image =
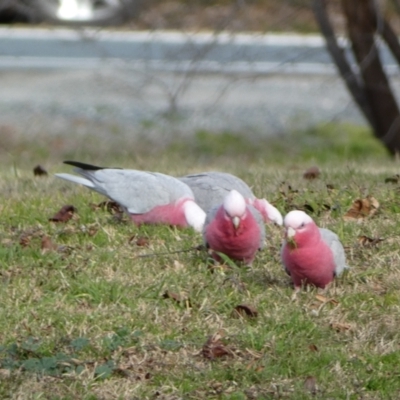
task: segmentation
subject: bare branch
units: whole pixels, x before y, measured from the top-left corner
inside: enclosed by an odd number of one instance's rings
[[[375,126],[374,117],[366,98],[365,89],[362,83],[352,69],[342,49],[337,42],[335,34],[326,11],[326,0],[313,0],[312,5],[313,11],[322,33],[326,41],[327,48],[337,67],[348,89],[352,96],[371,126]]]

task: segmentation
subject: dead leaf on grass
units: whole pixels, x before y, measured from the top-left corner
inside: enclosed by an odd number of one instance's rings
[[[396,174],[391,177],[385,178],[385,183],[395,183],[395,184],[399,183],[400,179],[400,175],[398,174]]]
[[[352,329],[352,327],[350,324],[342,323],[330,323],[330,327],[337,332],[343,332],[348,331]]]
[[[201,353],[206,358],[212,360],[216,358],[227,356],[233,356],[233,351],[222,342],[222,335],[219,331],[213,335],[211,335],[203,346]]]
[[[372,247],[376,245],[380,242],[386,240],[382,238],[371,238],[364,235],[360,236],[359,235],[357,239],[359,244],[364,247]]]
[[[308,376],[305,380],[304,385],[304,389],[314,395],[317,393],[317,382],[316,377],[312,376]]]
[[[77,211],[77,210],[74,206],[70,205],[64,205],[53,217],[49,218],[49,221],[54,222],[61,222],[65,223],[69,221]]]
[[[57,250],[58,248],[58,246],[54,243],[52,241],[47,235],[43,236],[41,242],[41,246],[42,252],[52,251],[53,250]]]
[[[235,307],[233,311],[232,316],[236,316],[256,318],[258,315],[258,313],[256,309],[252,306],[244,304],[240,304]]]
[[[19,244],[23,247],[28,247],[31,241],[32,237],[31,235],[22,234],[19,239]]]
[[[130,237],[128,241],[131,244],[135,244],[136,246],[143,247],[148,247],[150,243],[149,239],[145,237],[141,236],[134,235]]]
[[[319,177],[321,173],[321,172],[318,166],[311,166],[304,172],[303,177],[305,179],[309,180],[313,180]]]
[[[380,206],[378,201],[373,197],[369,196],[369,197],[362,199],[358,199],[354,201],[350,209],[346,213],[343,217],[343,219],[348,220],[357,220],[364,219],[368,217],[372,217],[376,213]]]
[[[119,214],[123,213],[123,209],[121,207],[117,202],[111,200],[107,200],[97,204],[91,203],[90,206],[94,211],[101,210],[105,210],[109,212],[111,214]]]
[[[34,167],[33,172],[34,176],[47,176],[48,174],[48,172],[40,165],[38,165]]]
[[[310,344],[308,347],[310,351],[314,352],[318,352],[319,351],[318,347],[314,344]]]
[[[165,293],[161,296],[165,299],[171,299],[180,304],[184,304],[187,307],[192,307],[191,303],[190,298],[187,297],[179,294],[177,293],[171,292],[167,290],[167,291],[163,292]]]
[[[317,300],[323,303],[331,303],[335,305],[339,304],[340,303],[336,300],[332,298],[328,298],[320,294],[316,294],[315,297]]]

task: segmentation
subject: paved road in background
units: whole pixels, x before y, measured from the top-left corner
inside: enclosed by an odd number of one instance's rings
[[[149,32],[122,32],[88,29],[19,29],[7,28],[0,28],[0,67],[6,68],[61,67],[77,68],[96,67],[101,63],[129,63],[169,71],[186,70],[191,68],[201,72],[215,72],[268,73],[272,72],[289,73],[335,73],[330,57],[326,50],[324,40],[318,35],[306,35],[308,36],[276,34],[233,34],[223,33],[216,35],[210,33],[190,34],[163,31]],[[396,64],[387,49],[383,48],[383,58],[387,66],[393,68]],[[346,42],[342,40],[342,45],[347,49]]]
[[[2,120],[27,134],[45,131],[62,134],[72,130],[93,131],[93,126],[107,134],[111,127],[116,131],[141,134],[179,132],[187,135],[199,129],[246,131],[268,135],[290,131],[322,122],[339,121],[364,122],[332,65],[321,38],[316,36],[252,35],[221,35],[217,37],[205,34],[195,36],[176,33],[157,32],[125,33],[88,30],[44,29],[20,29],[0,28],[0,112]],[[388,67],[393,62],[386,55]],[[397,91],[398,83],[394,78],[393,84]]]

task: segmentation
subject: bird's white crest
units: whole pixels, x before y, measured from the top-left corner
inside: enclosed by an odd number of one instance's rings
[[[281,214],[278,209],[271,204],[265,199],[262,199],[266,213],[268,217],[268,219],[280,226],[283,224],[283,218]]]
[[[193,201],[186,201],[183,206],[184,208],[184,212],[186,220],[189,226],[193,227],[197,232],[202,232],[206,217],[206,214],[203,209],[202,209]]]
[[[246,211],[246,203],[244,198],[239,192],[235,190],[231,190],[226,196],[223,203],[223,206],[228,215],[232,217],[240,217],[244,215]]]
[[[302,224],[307,224],[313,221],[311,217],[306,214],[305,212],[298,210],[295,210],[291,211],[285,216],[284,221],[284,226],[287,228],[291,228],[295,229],[299,228]]]

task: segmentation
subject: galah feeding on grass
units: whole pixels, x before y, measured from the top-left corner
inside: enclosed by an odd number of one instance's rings
[[[263,220],[259,212],[252,206],[247,204],[243,196],[237,190],[231,190],[225,197],[222,204],[214,208],[208,212],[203,232],[203,236],[206,246],[210,249],[215,260],[220,261],[219,253],[223,253],[231,259],[237,261],[242,261],[250,266],[258,250],[264,247],[265,233],[265,229]]]
[[[337,235],[328,229],[320,228],[316,225],[312,218],[302,211],[295,210],[288,213],[284,219],[284,226],[286,230],[285,239],[282,245],[281,254],[283,265],[287,273],[290,275],[295,287],[296,291],[300,289],[303,284],[311,284],[322,289],[333,280],[335,276],[339,276],[344,270],[349,268],[346,263],[346,261],[344,249]]]
[[[283,220],[281,213],[265,199],[257,199],[249,186],[240,178],[231,174],[223,172],[211,171],[183,176],[178,178],[189,186],[194,193],[197,204],[207,212],[216,206],[221,204],[228,193],[232,190],[238,191],[244,198],[246,202],[258,210],[266,223],[271,222],[281,225]]]
[[[206,215],[204,211],[196,204],[192,190],[186,184],[175,178],[161,173],[124,169],[104,168],[73,161],[66,161],[63,163],[77,167],[73,170],[83,177],[62,173],[56,174],[57,177],[76,183],[81,184],[117,202],[137,225],[144,224],[166,224],[184,227],[191,226],[198,232],[202,231]]]

